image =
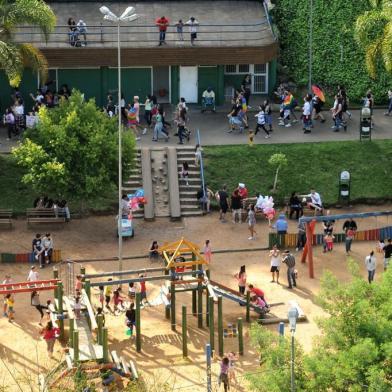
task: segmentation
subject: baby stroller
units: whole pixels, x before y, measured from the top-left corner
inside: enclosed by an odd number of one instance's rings
[[[186,138],[189,143],[191,135],[191,130],[187,127],[185,125],[184,129],[183,134],[185,138]]]
[[[360,136],[360,141],[362,141],[362,139],[369,139],[371,142],[372,122],[372,118],[371,109],[367,107],[363,107],[360,112],[360,130],[359,128]]]

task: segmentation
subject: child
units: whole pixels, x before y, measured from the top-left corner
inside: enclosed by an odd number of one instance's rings
[[[265,100],[263,104],[264,106],[265,122],[269,127],[269,131],[270,133],[273,132],[272,121],[272,111],[270,103],[268,99],[266,100]]]
[[[102,308],[103,308],[104,300],[104,286],[99,286],[99,301],[100,303]]]
[[[176,29],[177,29],[177,33],[180,41],[182,41],[184,40],[183,35],[183,28],[184,24],[181,18],[175,25]]]
[[[222,361],[220,366],[219,385],[220,388],[220,384],[223,383],[224,389],[225,392],[227,392],[229,388],[229,381],[228,377],[229,369],[229,359],[227,356],[222,359]]]
[[[134,307],[134,303],[132,303],[131,302],[130,307],[126,312],[126,324],[130,331],[130,335],[132,338],[133,334],[133,327],[135,326],[136,322],[136,313]]]
[[[151,262],[158,261],[159,261],[159,246],[157,241],[153,241],[151,246],[149,250],[149,257]]]
[[[377,252],[382,253],[384,253],[384,250],[385,244],[383,239],[381,239],[377,242],[376,246]]]
[[[131,303],[134,303],[136,296],[136,288],[133,281],[129,283],[128,296]]]
[[[187,162],[183,162],[182,167],[181,173],[181,178],[185,180],[186,182],[186,186],[189,186],[189,174],[188,169],[189,171],[189,166]]]
[[[263,310],[264,309],[266,308],[266,304],[262,298],[256,295],[251,298],[251,301],[254,306],[259,308]]]
[[[97,310],[97,312],[95,316],[96,320],[97,320],[98,316],[101,315],[102,315],[102,320],[103,318],[102,325],[105,326],[105,316],[103,312],[103,308],[102,307],[98,307]]]
[[[12,294],[7,294],[5,298],[6,298],[6,301],[8,309],[8,320],[11,324],[13,322],[14,318],[14,296],[13,298]]]
[[[240,269],[239,273],[238,273],[233,276],[237,279],[238,283],[238,286],[240,294],[244,295],[245,294],[246,282],[247,280],[246,269],[245,265],[244,265],[240,267]]]
[[[270,134],[268,130],[266,129],[265,124],[265,109],[263,105],[259,105],[259,113],[254,116],[257,117],[257,123],[255,131],[255,135],[257,134],[261,127],[263,129],[266,134],[265,138],[270,138]]]
[[[80,318],[81,313],[81,309],[80,296],[77,295],[75,298],[75,301],[73,309],[76,319],[79,320]]]
[[[235,373],[235,368],[234,370],[235,365],[235,361],[239,360],[238,359],[238,357],[235,352],[230,352],[227,356],[229,360],[229,369],[228,373],[229,379],[229,383],[234,380],[234,381],[236,380]]]
[[[326,245],[326,251],[332,251],[333,249],[333,241],[335,237],[334,237],[332,233],[328,233],[324,238]]]
[[[119,310],[117,311],[122,311],[123,309],[123,304],[124,300],[120,293],[121,293],[121,287],[118,287],[113,293],[114,311]]]
[[[76,276],[75,287],[75,294],[76,296],[80,295],[82,290],[83,284],[82,279],[82,275],[78,275]]]
[[[200,163],[202,155],[202,148],[198,143],[195,148],[195,164],[198,168],[200,165]]]
[[[212,252],[210,244],[210,240],[206,240],[205,243],[205,245],[203,251],[205,260],[209,263],[211,263]]]
[[[147,301],[147,296],[146,283],[143,279],[140,283],[141,302],[142,305],[149,304],[148,299]],[[138,276],[141,278],[145,277],[145,275],[141,274]],[[143,304],[143,300],[145,301]]]
[[[109,311],[111,311],[110,304],[112,289],[113,288],[109,285],[105,286],[104,292],[106,307]],[[112,281],[112,278],[109,278],[108,281]]]

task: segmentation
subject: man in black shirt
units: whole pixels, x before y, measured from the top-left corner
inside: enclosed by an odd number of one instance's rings
[[[384,271],[386,270],[389,264],[390,260],[392,256],[392,239],[388,239],[388,243],[385,245],[383,249],[384,253]]]
[[[344,232],[346,232],[350,229],[354,231],[357,231],[357,225],[355,221],[351,218],[344,222],[343,228]]]
[[[225,222],[225,215],[229,207],[228,200],[228,195],[226,190],[227,188],[225,184],[222,188],[222,190],[219,190],[216,194],[216,199],[218,200],[220,207],[220,217],[219,219],[223,222]]]
[[[40,268],[43,268],[44,264],[43,259],[43,254],[42,256],[43,250],[41,234],[37,233],[35,237],[32,241],[32,250],[36,261],[37,260],[39,262],[40,266]]]
[[[231,203],[232,215],[233,223],[236,223],[236,216],[238,216],[238,222],[241,223],[241,216],[242,200],[240,195],[238,189],[235,189],[231,197]]]

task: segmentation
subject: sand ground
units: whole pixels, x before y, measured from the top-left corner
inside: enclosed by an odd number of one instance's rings
[[[197,329],[197,320],[192,315],[188,317],[189,341],[188,345],[189,359],[182,359],[181,338],[181,305],[186,304],[191,313],[191,293],[180,293],[177,298],[177,332],[171,331],[170,324],[165,318],[163,306],[147,307],[142,310],[142,353],[136,353],[134,340],[125,335],[124,316],[107,315],[106,324],[109,328],[109,348],[135,361],[138,368],[148,382],[156,385],[165,381],[179,391],[205,390],[205,359],[204,348],[210,336],[204,322],[204,329]],[[269,302],[285,302],[282,306],[274,307],[271,312],[279,316],[286,316],[288,308],[287,302],[292,299],[298,302],[308,317],[308,321],[298,326],[296,337],[308,352],[312,346],[312,340],[320,334],[315,320],[325,314],[314,300],[319,290],[320,278],[324,270],[332,270],[342,282],[350,279],[343,244],[337,244],[331,253],[323,254],[320,247],[315,247],[315,279],[308,279],[307,264],[300,264],[300,254],[293,253],[297,256],[298,287],[292,291],[286,288],[286,268],[282,266],[281,284],[270,283],[268,251],[219,254],[214,255],[211,267],[211,278],[235,289],[237,281],[232,277],[244,263],[247,267],[248,281],[263,289]],[[15,323],[10,324],[5,317],[0,319],[0,392],[3,386],[8,386],[10,391],[18,391],[15,380],[23,382],[22,390],[33,390],[26,385],[36,383],[38,373],[52,369],[63,358],[63,351],[60,345],[56,345],[55,360],[49,360],[46,355],[45,344],[39,337],[39,314],[30,304],[29,294],[18,294],[15,300]],[[152,222],[136,221],[136,238],[124,242],[123,254],[127,256],[145,253],[154,238],[160,242],[177,240],[182,236],[202,246],[206,239],[210,239],[213,250],[262,247],[267,245],[268,223],[260,219],[257,224],[258,235],[256,241],[249,241],[246,224],[220,223],[216,213],[209,216],[185,219],[180,222],[171,222],[165,219]],[[73,221],[63,227],[54,227],[50,229],[55,241],[55,247],[61,249],[63,258],[82,259],[111,257],[117,255],[117,240],[115,236],[115,222],[113,217],[92,217]],[[45,232],[46,226],[27,229],[25,221],[19,219],[12,230],[0,232],[0,252],[24,252],[30,249],[31,240],[35,232]],[[248,340],[248,326],[245,322],[245,354],[237,363],[237,381],[231,391],[247,391],[244,372],[256,371],[258,367],[258,355]],[[25,281],[29,268],[28,264],[0,264],[0,278],[10,272],[14,281]],[[245,309],[230,301],[223,299],[224,324],[236,322],[238,317],[245,317]],[[365,280],[364,257],[376,244],[369,242],[353,243],[352,257],[358,261]],[[118,270],[118,261],[83,263],[89,273]],[[382,227],[390,223],[387,218],[371,218],[357,221],[359,229]],[[124,260],[124,269],[151,267],[151,262],[147,259]],[[391,210],[391,205],[373,207],[361,206],[350,208],[349,212],[360,212],[372,210]],[[238,341],[233,337],[224,340],[225,352],[238,350]],[[149,298],[155,298],[159,292],[160,282],[147,284]],[[215,389],[218,370],[218,357],[213,362],[214,385]],[[51,268],[40,270],[40,278],[48,278],[52,276]],[[382,275],[382,259],[379,254],[376,280]],[[42,292],[41,302],[53,297],[52,292]],[[335,230],[340,233],[343,222],[337,221]],[[290,232],[295,232],[295,222],[290,222]],[[98,301],[97,293],[94,289],[94,303]],[[267,328],[277,329],[275,324]],[[316,231],[322,231],[320,224]]]

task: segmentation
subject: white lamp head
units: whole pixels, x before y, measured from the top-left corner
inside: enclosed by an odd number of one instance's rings
[[[100,12],[104,15],[104,19],[116,21],[118,20],[118,18],[114,13],[110,11],[108,7],[104,6],[103,6],[99,8]]]
[[[288,314],[288,318],[290,326],[290,330],[293,331],[297,330],[296,329],[296,325],[298,316],[298,312],[297,308],[293,307],[289,309]]]
[[[135,11],[134,7],[127,7],[120,17],[118,18],[122,20],[126,18],[130,15]]]
[[[133,14],[133,15],[128,16],[124,18],[120,18],[121,21],[126,22],[131,22],[137,19],[138,17],[138,15],[137,14]]]

